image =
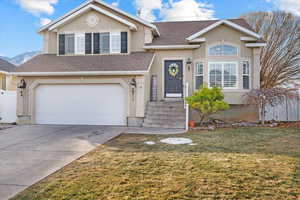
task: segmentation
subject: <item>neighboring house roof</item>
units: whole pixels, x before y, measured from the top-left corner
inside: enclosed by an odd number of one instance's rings
[[[153,61],[154,57],[154,53],[138,52],[124,55],[104,55],[82,56],[57,56],[53,54],[42,54],[35,57],[29,61],[22,65],[17,69],[15,74],[30,73],[30,72],[43,73],[53,72],[54,74],[58,72],[75,72],[79,74],[85,74],[85,72],[110,72],[114,73],[119,72],[131,72],[135,73],[142,72],[147,72]]]
[[[5,72],[12,72],[16,70],[17,68],[16,66],[2,59],[0,59],[0,71]]]
[[[170,45],[188,45],[189,43],[190,42],[186,39],[193,35],[219,22],[223,20],[207,20],[205,21],[188,21],[166,22],[156,22],[154,23],[157,27],[160,33],[160,37],[156,37],[151,44],[145,45],[147,46]],[[256,33],[254,31],[248,23],[243,19],[228,19],[227,21],[231,22],[237,25],[254,33]],[[259,40],[260,42],[264,42],[263,40]]]
[[[42,27],[39,31],[40,32],[49,29],[67,18],[72,18],[76,16],[77,15],[73,15],[76,13],[95,2],[108,8],[118,13],[140,23],[153,29],[156,34],[159,35],[161,35],[160,34],[156,26],[155,25],[140,18],[123,11],[122,10],[103,1],[99,0],[89,0],[87,1],[71,11],[63,16]],[[106,14],[108,14],[107,12],[106,10]]]

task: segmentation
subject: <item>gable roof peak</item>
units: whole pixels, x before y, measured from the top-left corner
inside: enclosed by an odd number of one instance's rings
[[[151,28],[155,34],[159,36],[160,35],[158,30],[156,26],[155,25],[140,18],[136,16],[130,14],[124,11],[101,0],[87,0],[87,1],[77,7],[61,17],[56,20],[55,20],[39,29],[39,33],[46,30],[49,30],[49,28],[55,25],[68,17],[72,16],[74,13],[78,12],[86,7],[90,5],[93,5],[93,3],[97,3],[114,11],[129,18],[142,24]],[[117,17],[124,21],[128,21],[124,19],[120,18],[122,17]]]

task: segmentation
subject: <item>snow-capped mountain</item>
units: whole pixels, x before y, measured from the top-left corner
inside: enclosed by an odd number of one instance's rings
[[[0,58],[5,60],[17,66],[18,66],[26,62],[31,59],[35,56],[41,53],[39,52],[41,51],[35,51],[31,52],[27,52],[16,56],[11,58],[5,57],[0,57]]]

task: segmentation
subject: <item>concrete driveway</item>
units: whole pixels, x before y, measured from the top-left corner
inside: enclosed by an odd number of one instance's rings
[[[128,129],[124,127],[94,126],[18,126],[10,129],[0,131],[0,199],[5,200],[13,196],[28,187],[56,171],[92,150],[96,147],[119,135]]]

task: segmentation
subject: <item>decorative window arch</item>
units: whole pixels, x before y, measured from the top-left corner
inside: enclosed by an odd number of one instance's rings
[[[208,52],[210,56],[237,56],[238,54],[238,48],[235,46],[228,44],[222,44],[220,45],[215,45],[211,47],[209,47]]]

